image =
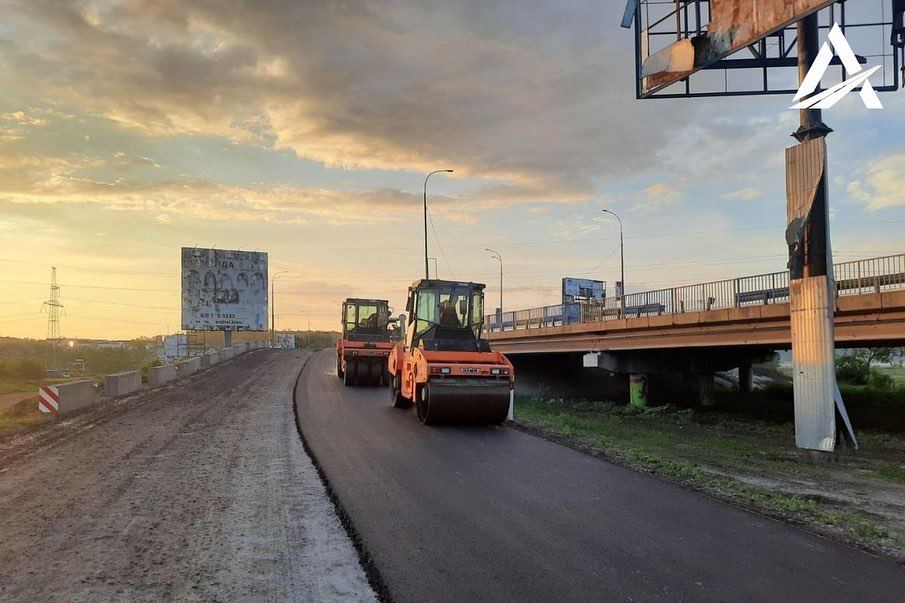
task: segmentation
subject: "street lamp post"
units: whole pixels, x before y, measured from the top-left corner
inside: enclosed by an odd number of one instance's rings
[[[487,248],[484,249],[492,254],[492,258],[497,260],[500,264],[500,299],[499,303],[500,321],[502,326],[503,302],[503,259],[500,253],[494,250]]]
[[[433,175],[437,173],[452,173],[453,169],[443,169],[430,172],[426,177],[424,183],[423,208],[424,232],[424,245],[425,267],[425,278],[430,279],[429,271],[428,256],[428,233],[427,196],[427,187],[428,179]]]
[[[270,299],[271,307],[271,347],[275,347],[275,280],[282,274],[288,272],[286,269],[273,274],[271,281],[271,301]]]
[[[613,215],[618,220],[620,228],[620,253],[621,275],[621,285],[620,300],[623,311],[625,306],[624,299],[626,286],[624,268],[624,247],[623,226],[621,218],[614,212],[604,208],[601,212]]]

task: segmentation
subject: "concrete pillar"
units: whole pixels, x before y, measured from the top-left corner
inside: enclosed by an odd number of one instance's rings
[[[629,378],[630,380],[630,404],[633,406],[642,408],[647,406],[648,402],[648,386],[647,375],[643,374],[631,374]]]
[[[752,365],[749,361],[748,363],[744,363],[738,367],[738,389],[740,393],[751,393],[753,386],[753,374]]]
[[[702,407],[712,407],[716,405],[715,395],[714,373],[710,371],[696,373],[698,401],[698,405]]]

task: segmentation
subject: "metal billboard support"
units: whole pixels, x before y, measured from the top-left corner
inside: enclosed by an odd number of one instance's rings
[[[870,56],[881,64],[882,82],[860,83],[875,92],[899,90],[901,79],[900,69],[905,61],[905,0],[890,0],[891,12],[883,1],[870,10],[847,15],[845,0],[675,0],[628,0],[621,26],[634,27],[636,98],[679,98],[795,94],[799,102],[805,78],[819,54],[818,34],[821,29],[846,31],[846,27],[877,38],[882,51]],[[853,445],[858,445],[835,379],[834,333],[833,320],[836,293],[828,221],[826,135],[833,131],[823,123],[820,109],[801,110],[801,126],[793,135],[800,143],[786,150],[786,173],[791,314],[797,445],[813,451],[833,452],[837,440],[836,413],[842,418]],[[827,91],[860,85],[848,76],[869,58],[852,54],[847,61],[832,42],[834,54],[823,67],[838,66],[840,82]],[[791,78],[770,78],[769,74],[799,68],[799,90],[788,89]],[[819,24],[818,13],[826,16],[824,26]],[[707,77],[722,70],[723,78]],[[676,300],[683,312],[686,300]],[[728,78],[730,72],[741,74],[739,78]],[[710,298],[702,291],[707,308]]]
[[[835,288],[829,232],[826,137],[832,130],[822,122],[822,111],[818,109],[805,109],[800,111],[800,127],[793,135],[800,143],[786,150],[787,214],[788,221],[786,239],[789,246],[790,290],[790,306],[796,443],[799,448],[830,453],[834,452],[837,438],[836,408],[845,422],[852,443],[858,446],[836,381],[833,320],[835,303]],[[799,80],[803,82],[819,51],[817,17],[815,13],[798,22],[798,46]]]

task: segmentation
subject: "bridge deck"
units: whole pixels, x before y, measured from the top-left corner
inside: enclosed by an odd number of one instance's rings
[[[542,326],[488,333],[488,338],[495,349],[507,354],[581,352],[596,350],[622,350],[748,346],[770,348],[790,347],[789,303],[787,302],[631,318],[613,318],[552,326]],[[842,347],[855,347],[888,343],[905,344],[905,290],[891,290],[874,293],[837,297],[835,318],[837,346]]]

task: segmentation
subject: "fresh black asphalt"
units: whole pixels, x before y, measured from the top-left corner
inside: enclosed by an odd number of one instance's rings
[[[414,412],[392,408],[385,388],[346,388],[336,376],[333,352],[323,350],[310,360],[297,385],[296,404],[303,435],[393,599],[397,601],[552,600],[780,600],[815,601],[840,600],[901,601],[905,590],[905,567],[739,509],[644,474],[625,469],[516,430],[503,427],[426,427],[419,425]]]

